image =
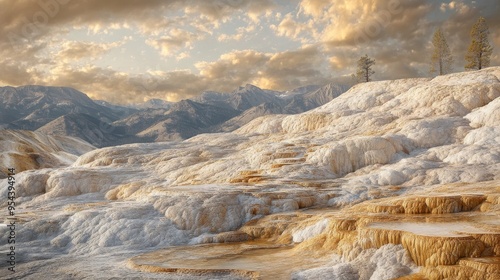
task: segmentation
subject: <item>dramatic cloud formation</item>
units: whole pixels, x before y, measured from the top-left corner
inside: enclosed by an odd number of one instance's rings
[[[42,84],[74,87],[96,98],[123,103],[138,102],[153,98],[161,98],[173,101],[196,96],[205,90],[230,91],[247,83],[270,89],[285,90],[309,84],[322,84],[341,79],[348,79],[355,70],[356,60],[365,53],[376,60],[375,80],[428,76],[432,34],[436,28],[442,27],[455,59],[453,71],[463,71],[464,56],[470,40],[468,32],[479,16],[485,16],[491,32],[490,41],[493,46],[492,65],[500,65],[500,3],[496,0],[473,1],[397,0],[346,1],[336,0],[209,0],[205,1],[185,0],[108,0],[0,0],[0,85]]]

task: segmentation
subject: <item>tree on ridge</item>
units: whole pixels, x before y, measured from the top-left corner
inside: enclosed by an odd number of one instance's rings
[[[437,72],[441,75],[446,74],[450,72],[453,60],[450,50],[443,33],[439,27],[434,33],[432,42],[434,49],[431,59],[431,68],[430,72],[433,73]]]
[[[465,57],[467,64],[465,65],[465,69],[472,70],[479,70],[490,65],[490,57],[492,53],[493,48],[490,44],[488,38],[489,33],[489,29],[487,25],[484,17],[480,17],[474,25],[471,30],[470,35],[472,40]]]
[[[370,58],[365,53],[365,56],[362,56],[358,61],[357,65],[358,69],[356,73],[356,76],[359,82],[367,82],[371,81],[371,76],[376,72],[372,70],[372,66],[375,64],[375,60],[374,60]]]

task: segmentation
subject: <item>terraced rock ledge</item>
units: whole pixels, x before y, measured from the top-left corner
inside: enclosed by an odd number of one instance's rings
[[[73,279],[100,279],[105,272],[108,278],[143,279],[171,278],[184,280],[252,278],[269,279],[333,279],[352,280],[385,279],[498,279],[500,197],[500,66],[479,70],[427,78],[371,82],[357,85],[323,106],[298,115],[270,115],[261,117],[230,133],[201,134],[184,141],[124,145],[88,151],[77,158],[46,145],[44,138],[30,144],[41,147],[36,153],[61,162],[48,168],[24,171],[16,174],[17,214],[20,219],[16,242],[19,248],[31,248],[22,253],[17,277],[24,279],[59,279],[61,274]],[[31,154],[29,147],[20,147],[9,140],[2,142],[6,149]],[[7,188],[0,188],[0,207],[7,208]],[[0,235],[0,243],[7,244],[5,227]],[[3,164],[9,164],[13,158],[8,155]],[[8,220],[4,213],[0,220],[5,225]],[[0,179],[1,186],[7,186],[7,179]]]
[[[327,267],[334,257],[332,253],[339,255],[344,262],[351,262],[371,248],[378,249],[391,244],[402,246],[415,264],[422,268],[417,272],[398,279],[500,279],[500,222],[498,218],[500,211],[500,184],[491,183],[456,187],[467,191],[476,190],[476,192],[453,195],[437,192],[426,195],[419,194],[369,201],[338,211],[322,209],[270,215],[258,220],[251,220],[237,231],[219,234],[214,238],[202,240],[201,245],[172,247],[138,256],[128,260],[128,266],[142,271],[157,272],[178,272],[213,276],[228,274],[245,279],[301,279],[298,272],[317,267]],[[402,274],[409,271],[402,269]]]

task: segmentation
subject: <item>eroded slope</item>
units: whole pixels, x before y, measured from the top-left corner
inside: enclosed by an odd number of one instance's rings
[[[95,149],[92,145],[78,138],[59,136],[48,136],[42,133],[18,130],[0,130],[0,146],[1,150],[0,157],[0,164],[5,168],[14,168],[19,172],[35,169],[61,167],[67,166],[71,164],[81,155]],[[6,170],[0,170],[0,178],[5,178],[5,174]]]

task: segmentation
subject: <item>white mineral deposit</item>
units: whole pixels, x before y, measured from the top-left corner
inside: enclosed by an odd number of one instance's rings
[[[1,131],[2,165],[30,165],[30,170],[16,174],[17,200],[17,217],[18,277],[25,279],[58,279],[59,275],[69,275],[67,279],[392,279],[500,279],[500,67],[492,67],[483,70],[445,75],[436,78],[402,79],[359,84],[321,107],[298,115],[269,115],[258,118],[233,132],[197,135],[185,141],[120,145],[97,149],[71,138],[53,138],[36,133]],[[7,189],[1,188],[0,206],[7,207]],[[21,160],[37,152],[41,160]],[[3,245],[6,241],[6,226],[1,225]],[[0,181],[1,186],[8,184],[6,177]]]

